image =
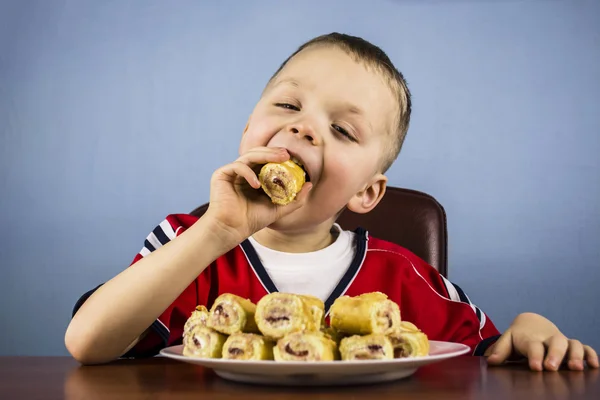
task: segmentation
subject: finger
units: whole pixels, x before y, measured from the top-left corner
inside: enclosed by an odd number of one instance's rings
[[[556,371],[560,366],[567,352],[569,345],[567,338],[564,335],[558,334],[551,337],[546,343],[548,348],[546,357],[544,361],[544,366],[547,370]]]
[[[246,153],[239,157],[237,161],[239,161],[251,166],[268,163],[269,162],[282,162],[288,160],[290,156],[286,149],[282,148],[258,148],[250,151]]]
[[[569,369],[574,370],[584,370],[583,358],[584,360],[584,349],[582,343],[577,340],[572,339],[568,341],[568,351],[567,355],[568,359],[568,363],[567,364]]]
[[[225,166],[221,169],[221,173],[228,177],[231,181],[235,180],[239,175],[246,180],[255,190],[261,187],[259,180],[255,172],[247,165],[240,161],[235,162]]]
[[[296,210],[302,207],[306,202],[308,195],[310,191],[313,187],[312,183],[308,182],[303,185],[303,186],[300,192],[296,195],[296,199],[287,205],[283,206],[278,206],[278,218],[280,218],[291,213]]]
[[[260,146],[249,149],[245,152],[240,154],[240,158],[247,154],[254,153],[278,152],[283,151],[288,151],[283,147],[275,147]]]
[[[532,370],[538,371],[542,371],[543,369],[542,363],[544,358],[545,348],[542,342],[536,341],[527,342],[525,351],[522,353],[525,353],[528,359],[529,365]]]
[[[489,364],[494,365],[498,365],[503,363],[509,358],[512,353],[513,349],[512,342],[512,335],[510,331],[507,331],[499,338],[495,344],[491,346],[486,355],[490,354],[487,359]]]
[[[587,345],[584,346],[584,353],[585,359],[589,367],[595,368],[599,368],[599,361],[598,356],[595,350],[591,347]]]
[[[306,182],[298,193],[295,200],[299,203],[303,203],[307,200],[309,193],[312,189],[313,188],[313,184],[309,182]]]

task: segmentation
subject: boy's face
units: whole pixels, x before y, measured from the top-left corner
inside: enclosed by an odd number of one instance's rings
[[[383,151],[389,140],[396,104],[392,92],[378,73],[357,62],[342,50],[330,47],[315,46],[304,50],[295,56],[269,85],[252,113],[240,145],[241,155],[256,146],[285,147],[292,156],[301,161],[313,185],[306,205],[278,222],[272,228],[279,229],[307,229],[331,219],[346,206],[358,212],[370,211],[361,207],[372,208],[380,198],[373,198],[373,187],[381,192],[385,190],[385,177],[379,172]]]

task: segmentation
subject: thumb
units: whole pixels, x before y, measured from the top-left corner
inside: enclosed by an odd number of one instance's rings
[[[489,348],[485,355],[487,356],[488,363],[492,365],[498,365],[504,363],[511,355],[513,350],[512,339],[512,334],[509,330],[500,337],[496,343]]]
[[[309,192],[311,191],[313,187],[312,183],[308,182],[303,185],[301,191],[297,195],[294,201],[287,205],[283,206],[277,206],[277,219],[287,215],[304,206],[307,200]]]

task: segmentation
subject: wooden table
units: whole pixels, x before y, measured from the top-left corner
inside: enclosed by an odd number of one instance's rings
[[[0,399],[6,400],[19,399],[236,399],[244,400],[293,399],[396,399],[400,398],[423,399],[579,399],[600,399],[599,370],[547,372],[541,373],[529,371],[523,365],[495,368],[489,368],[483,358],[466,356],[423,367],[411,378],[382,385],[314,388],[253,386],[228,382],[218,377],[210,370],[164,358],[156,358],[144,360],[121,360],[108,365],[83,367],[69,357],[0,357]]]

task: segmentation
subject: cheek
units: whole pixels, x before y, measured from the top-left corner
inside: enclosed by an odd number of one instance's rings
[[[337,189],[333,191],[345,196],[347,192],[354,192],[361,182],[361,172],[362,166],[357,161],[351,157],[338,157],[329,158],[325,167],[326,179],[327,186],[333,186]]]
[[[347,151],[341,151],[335,156],[327,157],[326,160],[327,165],[325,167],[327,183],[333,185],[339,188],[340,192],[350,192],[354,193],[362,190],[364,185],[373,175],[378,157],[371,157],[369,152],[355,152]],[[343,153],[343,156],[338,155]]]
[[[351,161],[349,157],[339,157],[331,157],[327,159],[326,170],[333,176],[337,179],[344,179],[349,177],[352,173],[353,168],[352,167],[353,163]]]
[[[248,127],[242,138],[240,146],[240,152],[243,153],[255,147],[266,146],[277,131],[275,125],[267,120],[259,120],[261,121],[252,122]]]

